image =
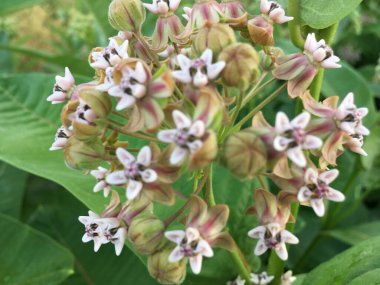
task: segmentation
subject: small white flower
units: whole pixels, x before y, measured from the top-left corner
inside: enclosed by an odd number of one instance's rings
[[[114,77],[114,67],[107,67],[105,71],[105,75],[106,75],[103,83],[97,86],[96,89],[103,92],[108,92],[111,87],[115,86]]]
[[[366,136],[370,134],[370,132],[362,123],[363,118],[368,114],[368,108],[363,107],[358,109],[354,103],[354,93],[349,93],[343,100],[339,106],[335,114],[337,119],[340,123],[339,128],[345,132],[350,135],[357,135]]]
[[[216,79],[225,66],[225,61],[220,61],[212,64],[212,60],[213,54],[211,49],[206,49],[203,53],[200,58],[192,60],[186,56],[182,54],[177,56],[177,61],[180,67],[180,70],[173,71],[172,74],[176,79],[183,83],[189,84],[191,83],[198,87],[204,86],[208,84],[212,80]]]
[[[117,225],[116,222],[105,225],[103,236],[102,240],[103,244],[110,242],[115,245],[115,252],[117,256],[119,256],[124,246],[127,235],[127,230],[123,227],[120,226],[120,222],[118,219],[114,219],[118,221]]]
[[[304,177],[305,185],[299,191],[298,196],[298,200],[302,203],[306,202],[310,204],[316,214],[321,217],[325,214],[324,198],[325,199],[337,202],[341,202],[345,199],[344,195],[340,192],[330,187],[329,188],[329,184],[336,179],[340,172],[336,169],[323,172],[320,175],[315,169],[309,168],[306,172]]]
[[[274,148],[278,151],[286,151],[288,158],[300,167],[305,167],[307,163],[303,150],[316,149],[322,146],[323,143],[321,139],[315,136],[307,134],[304,130],[308,124],[310,120],[310,113],[304,112],[299,115],[290,122],[288,118],[285,113],[279,112],[276,117],[275,128],[277,135],[274,140],[273,144]]]
[[[67,142],[71,135],[71,132],[63,126],[61,126],[57,131],[55,136],[55,140],[49,149],[50,151],[59,150],[64,148]]]
[[[169,262],[176,262],[186,257],[189,258],[190,265],[192,270],[194,274],[199,274],[201,270],[202,264],[202,260],[203,256],[208,257],[213,257],[213,251],[211,247],[207,241],[202,238],[198,230],[194,228],[190,227],[185,230],[187,231],[178,230],[165,232],[165,237],[171,241],[177,244],[177,245],[171,253],[169,257]]]
[[[94,241],[94,251],[97,252],[102,244],[103,234],[103,229],[100,224],[99,220],[100,218],[98,215],[91,211],[88,212],[89,216],[80,216],[79,219],[80,222],[85,225],[85,233],[82,238],[82,242],[86,243],[92,240]]]
[[[52,104],[56,104],[64,102],[70,97],[74,88],[75,81],[69,69],[66,66],[65,71],[65,76],[63,77],[57,75],[55,79],[56,81],[55,86],[54,84],[53,92],[47,99],[47,101],[51,102]]]
[[[136,65],[135,70],[129,67],[125,67],[122,71],[122,76],[121,80],[119,84],[112,87],[108,90],[109,95],[120,98],[120,99],[116,107],[118,111],[128,108],[135,104],[137,100],[145,96],[146,92],[147,92],[146,83],[148,79],[148,75],[142,63],[138,62]]]
[[[81,99],[79,99],[79,104],[75,112],[69,115],[69,119],[72,121],[76,121],[83,124],[93,125],[98,117],[94,111],[86,102]],[[68,128],[72,131],[72,126]]]
[[[274,249],[279,258],[283,260],[287,260],[288,254],[285,243],[294,244],[300,243],[299,242],[298,238],[288,231],[284,229],[282,229],[278,223],[270,223],[264,226],[259,226],[253,229],[248,232],[248,236],[252,238],[259,239],[256,245],[255,252],[254,250],[255,255],[259,256],[266,252],[269,249]]]
[[[258,274],[253,273],[249,274],[251,275],[251,280],[254,284],[259,285],[265,285],[270,283],[274,278],[274,276],[269,276],[268,277],[267,272],[263,272]]]
[[[280,24],[293,20],[295,18],[291,17],[285,16],[285,10],[276,2],[275,1],[261,0],[261,4],[260,7],[261,13],[268,15],[275,23]]]
[[[128,58],[128,40],[125,40],[120,46],[115,38],[110,38],[109,45],[100,51],[94,51],[90,54],[93,61],[90,65],[92,68],[105,69],[116,65],[123,59]]]
[[[108,172],[108,170],[102,167],[98,167],[98,169],[97,170],[93,170],[89,173],[96,178],[98,182],[97,183],[94,187],[93,190],[94,192],[98,192],[103,190],[104,197],[108,197],[109,194],[111,190],[111,186],[106,182],[106,176]]]
[[[197,151],[203,144],[201,139],[206,132],[206,128],[204,122],[199,120],[192,122],[191,119],[181,112],[177,110],[174,110],[172,116],[177,129],[163,130],[158,133],[158,138],[163,142],[176,144],[176,146],[170,157],[170,163],[174,165],[183,162],[188,155],[193,153]]]
[[[144,146],[138,154],[137,159],[131,154],[123,148],[117,148],[116,153],[117,157],[124,167],[124,170],[117,171],[113,172],[106,177],[106,182],[112,185],[122,185],[127,184],[126,193],[128,199],[131,200],[137,197],[140,193],[143,187],[143,183],[151,183],[157,180],[157,174],[154,170],[149,168],[151,163],[152,155],[151,150],[149,146]]]
[[[281,281],[280,285],[291,285],[294,281],[295,283],[296,277],[291,275],[293,274],[291,270],[289,270],[281,276]]]
[[[304,52],[310,55],[310,56],[314,62],[318,63],[321,67],[326,68],[339,68],[342,66],[338,62],[340,61],[339,57],[335,56],[333,51],[331,47],[326,44],[325,40],[316,41],[315,33],[310,33],[307,37],[304,46]]]
[[[171,12],[175,12],[177,9],[181,1],[182,0],[153,0],[153,3],[151,4],[143,3],[144,7],[154,14],[158,14],[165,15],[170,11]]]
[[[245,283],[246,281],[239,276],[234,280],[233,281],[229,281],[225,284],[228,285],[245,285]]]

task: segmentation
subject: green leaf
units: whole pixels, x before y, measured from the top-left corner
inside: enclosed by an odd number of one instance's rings
[[[341,229],[332,230],[325,233],[350,245],[354,245],[358,243],[369,239],[373,237],[380,236],[380,222],[372,222],[359,225],[352,227]]]
[[[348,282],[370,271],[375,270],[380,268],[380,258],[379,254],[380,248],[380,237],[376,237],[361,243],[347,250],[328,261],[322,264],[307,274],[307,275],[302,284],[307,285],[315,285],[326,284],[333,285],[348,284]],[[373,284],[372,282],[367,284]]]
[[[313,28],[318,29],[323,29],[328,27],[338,22],[355,10],[358,5],[363,1],[361,0],[299,0],[299,8],[300,20],[302,25],[307,25]]]
[[[1,0],[0,5],[0,16],[23,9],[31,7],[35,5],[40,4],[47,1],[48,0]]]
[[[42,284],[47,285],[59,284],[73,273],[73,257],[69,251],[47,236],[38,232],[10,217],[0,214],[0,226],[1,230],[0,241],[1,246],[0,257],[0,276],[1,284],[6,285],[38,285]]]
[[[372,284],[376,285],[380,284],[379,280],[380,272],[380,268],[374,270],[372,270],[363,274],[349,282],[348,285],[355,285]]]

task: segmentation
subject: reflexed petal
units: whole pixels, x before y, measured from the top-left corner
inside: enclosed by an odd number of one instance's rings
[[[260,238],[264,238],[265,233],[266,231],[266,227],[264,226],[259,226],[255,228],[254,228],[248,232],[248,236],[252,238],[258,239]]]
[[[85,233],[82,238],[82,242],[85,243],[89,242],[90,241],[94,239],[88,235],[86,234],[88,233]]]
[[[205,132],[205,125],[203,121],[197,120],[191,126],[188,132],[189,134],[199,138],[203,136]]]
[[[199,274],[201,270],[202,264],[202,258],[203,258],[201,254],[198,254],[194,256],[189,258],[190,265],[192,270],[194,274]]]
[[[259,256],[265,253],[268,249],[269,248],[265,245],[265,241],[261,239],[257,242],[254,252],[254,254],[257,256]]]
[[[178,110],[174,110],[172,114],[173,119],[178,130],[179,129],[188,128],[190,127],[192,123],[191,121],[185,114]]]
[[[303,152],[300,146],[296,146],[298,147],[294,147],[287,150],[287,155],[290,160],[298,166],[301,167],[305,167],[307,162]]]
[[[131,180],[129,180],[127,188],[127,198],[130,200],[132,200],[137,197],[142,189],[143,185],[143,183],[139,181]]]
[[[172,72],[172,76],[179,81],[183,83],[184,83],[188,84],[192,82],[192,78],[189,72],[190,71],[177,70],[179,71],[174,71]]]
[[[305,178],[304,176],[305,184],[317,184],[318,174],[318,172],[312,168],[308,168],[305,173]]]
[[[116,155],[120,162],[126,167],[128,167],[129,166],[131,162],[135,161],[135,157],[127,151],[125,149],[121,148],[117,148],[116,153]]]
[[[307,112],[304,112],[302,113],[293,119],[290,123],[290,124],[292,127],[293,128],[298,128],[305,129],[308,124],[310,120],[311,114]]]
[[[182,252],[180,247],[178,246],[176,247],[175,247],[171,253],[168,258],[168,261],[173,263],[178,261],[182,259],[184,257],[184,253]]]
[[[124,171],[116,171],[111,173],[106,177],[106,181],[108,184],[115,185],[119,185],[127,183],[128,180],[125,175]]]
[[[177,146],[173,151],[170,157],[170,163],[173,165],[179,164],[181,162],[185,159],[188,154],[188,150],[184,148]]]
[[[310,135],[307,135],[305,138],[305,140],[302,146],[305,149],[316,149],[320,148],[323,144],[323,141],[318,137]]]
[[[289,143],[293,142],[293,139],[289,139],[281,136],[276,136],[273,142],[273,146],[275,150],[279,151],[283,151],[288,148]]]
[[[286,243],[293,244],[297,244],[299,243],[299,239],[294,235],[290,232],[286,230],[282,230],[284,231],[281,231],[281,241]]]
[[[214,64],[210,65],[209,64],[207,71],[207,75],[210,80],[214,80],[220,73],[224,68],[226,64],[225,63],[224,61],[221,61]]]
[[[150,165],[152,156],[151,150],[149,146],[144,146],[139,152],[137,157],[137,161],[138,163],[143,165],[147,167],[148,166]]]
[[[328,200],[336,202],[341,202],[345,200],[345,196],[341,192],[330,187],[329,186],[329,191],[326,195]]]
[[[324,204],[323,199],[311,199],[310,203],[314,211],[317,215],[317,216],[321,217],[323,216],[325,212],[325,208]]]
[[[93,191],[94,192],[98,192],[104,189],[107,185],[107,183],[103,180],[101,181],[100,181],[94,186]]]
[[[136,100],[134,97],[127,95],[126,95],[121,98],[116,107],[116,110],[119,111],[127,108],[130,107],[135,104]]]
[[[96,252],[98,251],[102,244],[101,240],[99,239],[95,239],[94,242],[94,251]]]
[[[185,231],[181,230],[175,230],[173,231],[169,231],[165,232],[165,237],[169,240],[177,244],[181,243],[181,242],[185,236]]]
[[[330,68],[339,68],[342,66],[336,62],[339,62],[340,60],[340,58],[336,56],[332,56],[324,60],[321,64],[322,67],[327,69]]]
[[[140,176],[141,175],[144,182],[149,183],[153,182],[157,180],[158,176],[156,172],[157,171],[155,171],[151,169],[147,169],[141,172],[140,171]]]
[[[175,129],[171,129],[173,130],[165,130],[159,131],[158,136],[157,136],[160,141],[168,143],[174,143],[175,141],[175,137],[177,133],[177,130]]]
[[[327,184],[329,184],[337,178],[339,174],[339,171],[336,169],[331,169],[333,170],[326,171],[322,173],[319,175],[319,179],[323,181]]]
[[[297,197],[298,201],[302,203],[307,202],[309,201],[312,193],[308,188],[304,186],[303,188],[302,186],[297,195]]]
[[[284,112],[278,112],[276,116],[275,126],[276,132],[281,133],[282,133],[292,128],[291,127],[289,120],[287,116]]]
[[[198,243],[198,245],[195,251],[197,253],[199,253],[206,257],[213,257],[214,254],[212,249],[208,242],[207,241],[202,239]]]
[[[275,249],[276,253],[280,259],[285,261],[286,260],[288,259],[288,254],[285,243],[280,243]]]

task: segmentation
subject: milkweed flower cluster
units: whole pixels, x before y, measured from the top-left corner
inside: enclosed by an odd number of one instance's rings
[[[109,9],[109,20],[111,25],[120,32],[110,39],[107,46],[94,48],[89,54],[89,64],[94,70],[94,80],[84,84],[75,79],[67,67],[64,76],[57,76],[53,92],[46,100],[54,104],[62,103],[61,124],[57,131],[50,150],[62,150],[66,164],[71,168],[85,171],[94,177],[93,193],[103,192],[104,197],[111,195],[108,206],[100,214],[90,210],[87,216],[78,217],[86,230],[82,242],[93,242],[95,252],[104,244],[114,244],[116,254],[120,255],[126,241],[140,254],[146,255],[149,273],[162,284],[179,284],[185,279],[188,264],[193,274],[202,273],[202,264],[215,256],[216,247],[227,250],[239,258],[245,258],[227,228],[230,205],[215,203],[212,176],[212,164],[222,164],[234,175],[242,179],[252,179],[263,175],[272,180],[278,189],[254,189],[253,204],[245,213],[257,216],[257,223],[248,228],[246,239],[258,240],[252,252],[259,257],[268,251],[274,251],[282,261],[288,259],[287,244],[298,244],[300,240],[286,226],[294,221],[290,206],[295,202],[312,208],[317,216],[324,216],[327,201],[342,202],[345,198],[343,193],[333,188],[334,181],[338,179],[339,171],[335,169],[337,157],[349,150],[365,156],[364,139],[370,133],[362,121],[368,112],[367,108],[357,107],[354,102],[354,95],[350,92],[338,105],[338,97],[332,96],[319,103],[310,95],[308,88],[320,68],[339,68],[339,59],[323,39],[317,40],[315,34],[309,34],[305,40],[304,51],[289,56],[274,46],[273,25],[279,25],[293,20],[277,2],[261,0],[260,15],[250,16],[240,0],[197,0],[193,6],[185,8],[182,19],[176,15],[181,0],[142,2],[138,0],[112,0]],[[260,110],[249,111],[248,104],[263,84],[259,78],[262,72],[271,73],[274,78],[286,81],[289,101],[298,96],[306,109],[292,119],[282,110],[276,114],[274,126],[268,123]],[[263,272],[239,277],[227,284],[270,284],[274,278]],[[188,197],[173,185],[186,172],[194,179],[194,191]],[[151,37],[141,33],[147,10],[156,16],[156,27]],[[154,207],[156,203],[164,204],[172,211],[172,205],[177,205],[169,217],[160,217]],[[291,284],[295,279],[290,271],[281,277],[282,284]],[[237,31],[251,43],[238,42]],[[284,88],[284,84],[268,98],[275,98]],[[182,219],[183,225],[174,222]],[[252,118],[252,125],[246,124]]]

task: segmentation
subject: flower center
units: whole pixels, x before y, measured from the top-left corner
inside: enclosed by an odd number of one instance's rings
[[[188,242],[187,238],[185,237],[181,242],[180,246],[181,248],[181,252],[187,257],[191,257],[196,255],[194,252],[198,245],[199,240],[195,240],[189,243]]]
[[[187,143],[189,138],[188,129],[186,128],[179,130],[178,131],[176,134],[174,139],[176,144],[185,148]]]
[[[265,234],[265,245],[269,248],[276,248],[277,245],[281,242],[280,239],[280,235],[279,233],[274,236],[272,234],[268,229]]]
[[[141,178],[140,171],[142,171],[146,168],[144,166],[135,162],[131,162],[127,167],[126,166],[124,172],[126,176],[127,177],[134,180],[138,180]]]
[[[96,237],[99,235],[97,234],[99,233],[95,232],[98,228],[98,224],[94,223],[90,223],[92,224],[87,225],[85,231],[86,234],[90,237]]]

